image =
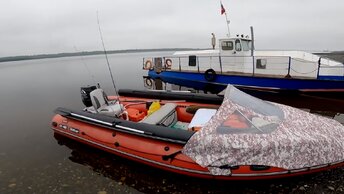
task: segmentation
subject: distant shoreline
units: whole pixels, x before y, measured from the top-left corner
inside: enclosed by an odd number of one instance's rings
[[[1,57],[0,59],[0,63],[3,62],[19,61],[26,60],[46,59],[49,58],[59,58],[66,57],[83,56],[100,55],[104,54],[104,51],[83,51],[81,52],[65,53],[49,54],[27,55],[17,56]],[[149,52],[155,52],[174,51],[195,50],[202,50],[204,49],[186,48],[163,48],[161,49],[137,49],[117,50],[113,50],[107,51],[107,54],[130,53]],[[335,51],[331,52],[318,52],[314,53],[314,54],[332,59],[342,63],[344,63],[344,51]]]
[[[344,64],[344,51],[332,51],[334,52],[318,53],[313,53],[320,56],[326,57],[333,60],[340,62]]]
[[[68,57],[81,56],[102,55],[104,54],[104,51],[83,51],[81,52],[66,53],[48,54],[28,55],[17,56],[1,57],[0,59],[0,63],[3,62],[19,61],[26,60],[46,59],[47,58],[57,58]],[[156,52],[173,51],[194,50],[199,50],[201,49],[183,48],[163,48],[161,49],[136,49],[118,50],[114,50],[106,51],[108,55],[109,54],[128,53],[151,52]]]

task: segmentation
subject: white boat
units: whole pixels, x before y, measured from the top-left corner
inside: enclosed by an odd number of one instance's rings
[[[322,92],[340,93],[344,92],[344,64],[336,61],[303,51],[262,51],[254,50],[253,42],[248,36],[238,35],[235,37],[227,38],[219,40],[219,48],[216,50],[204,50],[182,51],[175,52],[172,56],[162,56],[150,58],[144,58],[143,68],[149,70],[148,75],[153,78],[159,78],[165,81],[174,83],[178,82],[190,85],[209,84],[221,85],[232,84],[238,87],[241,87],[264,90],[279,90],[307,92],[317,93]]]

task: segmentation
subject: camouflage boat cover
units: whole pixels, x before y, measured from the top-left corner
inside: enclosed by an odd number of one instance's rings
[[[244,93],[234,87],[229,85],[226,90],[224,101],[218,111],[206,125],[198,132],[192,136],[183,149],[183,153],[191,158],[200,165],[209,169],[212,174],[217,175],[231,175],[230,166],[243,165],[263,165],[277,167],[290,170],[326,164],[334,162],[339,162],[344,160],[344,126],[335,120],[311,114],[302,110],[279,104],[261,100]]]

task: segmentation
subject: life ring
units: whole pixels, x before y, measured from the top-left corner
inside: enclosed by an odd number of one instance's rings
[[[145,84],[148,89],[151,89],[153,84],[153,81],[149,78],[145,78]]]
[[[205,71],[204,76],[207,81],[214,81],[216,77],[216,73],[213,69],[209,69]]]
[[[171,69],[172,64],[172,60],[170,59],[166,59],[165,61],[165,65],[166,69]]]
[[[147,60],[144,65],[144,69],[147,70],[151,70],[152,68],[152,61],[151,60]]]

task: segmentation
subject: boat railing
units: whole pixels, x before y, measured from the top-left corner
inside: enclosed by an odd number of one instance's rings
[[[341,63],[333,60],[327,57],[320,57],[318,61],[318,67],[317,78],[320,79],[327,79],[344,80],[344,63]]]
[[[217,74],[228,74],[252,76],[262,76],[290,78],[300,78],[298,77],[313,79],[318,79],[324,76],[331,76],[342,77],[344,81],[344,65],[339,63],[337,64],[329,63],[334,61],[320,57],[319,60],[315,60],[311,61],[298,58],[294,58],[290,56],[224,56],[215,55],[211,56],[173,56],[157,57],[143,58],[143,69],[153,69],[158,72],[165,71],[179,71],[203,73],[212,68]]]

